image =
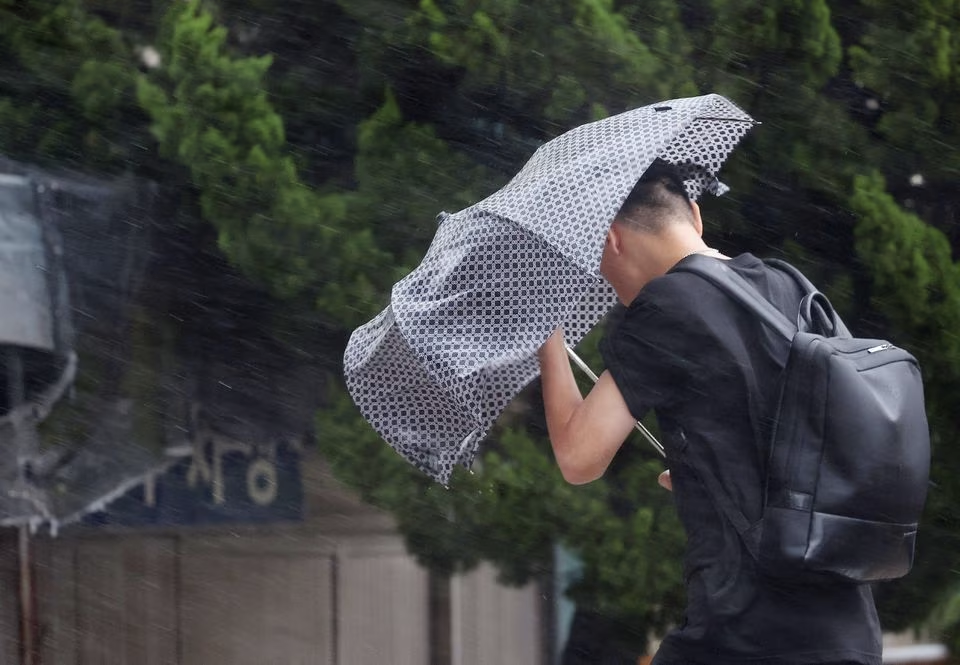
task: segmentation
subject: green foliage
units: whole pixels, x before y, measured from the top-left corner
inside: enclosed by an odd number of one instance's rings
[[[282,299],[309,297],[321,313],[338,325],[350,328],[369,318],[382,305],[387,289],[400,274],[393,266],[419,259],[431,237],[435,216],[443,207],[463,208],[477,195],[493,188],[493,176],[451,148],[428,127],[406,122],[389,90],[383,107],[359,125],[354,190],[315,191],[303,184],[285,138],[283,121],[271,104],[264,83],[271,61],[270,57],[243,57],[229,52],[226,33],[196,1],[173,9],[166,21],[162,69],[139,81],[139,100],[150,116],[161,155],[186,167],[197,191],[203,218],[217,228],[219,246],[235,265]],[[475,184],[472,191],[463,187],[464,180]]]
[[[906,169],[922,168],[927,177],[933,180],[947,179],[954,182],[960,174],[960,153],[956,147],[960,141],[960,129],[956,120],[960,107],[960,40],[956,28],[960,18],[960,5],[953,0],[925,0],[914,3],[887,3],[876,0],[864,0],[864,34],[859,43],[850,47],[850,62],[856,82],[874,92],[886,107],[876,129],[891,144],[890,161],[884,165],[900,174]]]
[[[859,217],[856,232],[858,256],[866,265],[873,279],[875,305],[889,320],[900,334],[912,342],[924,363],[928,380],[940,385],[960,380],[960,267],[953,260],[950,244],[942,232],[924,222],[914,214],[904,211],[886,191],[884,180],[878,173],[856,178],[850,204]]]
[[[421,0],[417,10],[407,17],[408,30],[399,38],[425,49],[442,64],[464,72],[463,88],[467,94],[494,90],[507,97],[506,105],[528,117],[540,118],[566,127],[572,118],[587,119],[592,103],[616,108],[629,106],[644,98],[665,98],[695,93],[695,88],[674,71],[690,66],[682,60],[683,50],[667,50],[663,33],[654,31],[663,50],[655,54],[633,29],[626,15],[616,10],[611,0],[566,0],[542,5],[513,1]]]
[[[95,122],[108,117],[121,105],[125,89],[130,83],[130,69],[119,63],[88,60],[81,65],[71,85],[71,92],[78,101],[84,116],[88,121]]]
[[[786,198],[796,197],[796,184],[837,197],[844,195],[853,170],[848,155],[865,141],[862,130],[850,121],[845,109],[825,92],[841,71],[843,51],[827,0],[779,0],[761,5],[744,0],[714,0],[711,4],[715,19],[697,37],[706,45],[700,56],[704,63],[706,86],[743,104],[758,118],[768,123],[751,137],[744,150],[752,168],[749,186],[764,185],[767,191],[755,195],[767,196],[784,186],[790,188]],[[778,201],[781,211],[789,210]],[[809,207],[801,214],[810,215]]]
[[[133,61],[119,33],[85,12],[79,0],[32,0],[13,8],[13,4],[0,6],[0,151],[10,156],[44,162],[80,162],[102,169],[117,170],[136,152],[129,145],[132,133],[124,123],[132,112]]]
[[[138,80],[138,99],[152,119],[151,130],[157,140],[160,154],[183,165],[190,173],[190,184],[197,189],[203,218],[217,229],[219,246],[228,258],[249,276],[270,289],[277,297],[288,299],[311,297],[323,315],[353,326],[370,316],[385,285],[369,267],[386,261],[370,231],[350,231],[348,196],[318,193],[301,183],[293,158],[288,154],[282,119],[273,109],[262,82],[272,60],[268,57],[238,57],[231,54],[226,46],[226,33],[196,1],[173,7],[166,20],[162,53],[164,65],[154,76]]]
[[[750,70],[762,65],[766,79],[754,79],[754,84],[771,85],[788,89],[792,86],[798,94],[807,94],[826,83],[835,75],[841,59],[840,38],[832,24],[830,7],[826,1],[782,0],[765,4],[761,7],[743,0],[718,0],[713,3],[715,18],[721,26],[712,45],[727,62],[727,70],[738,66]],[[785,66],[784,70],[774,73],[778,65]],[[748,79],[741,82],[745,87],[750,85]]]
[[[624,515],[612,510],[609,502],[597,502],[581,511],[564,540],[572,550],[578,553],[584,565],[584,575],[571,593],[575,599],[600,612],[614,617],[631,618],[648,629],[660,630],[679,619],[679,611],[684,605],[681,564],[684,539],[669,495],[655,484],[657,476],[663,469],[662,460],[636,461],[619,474],[626,479],[626,487],[619,490],[631,506],[631,511]]]
[[[857,252],[872,278],[872,303],[888,319],[895,340],[916,354],[923,370],[932,448],[931,484],[918,549],[918,569],[905,581],[894,584],[888,594],[892,599],[885,604],[892,625],[916,624],[926,619],[926,613],[953,585],[943,585],[944,580],[953,580],[955,564],[952,554],[960,544],[960,513],[955,499],[960,491],[960,482],[953,471],[960,463],[956,445],[955,405],[960,397],[960,277],[960,267],[953,259],[950,245],[943,233],[899,206],[886,190],[883,176],[874,173],[856,178],[850,205],[859,217],[856,230]]]
[[[928,630],[937,639],[942,641],[952,654],[960,652],[960,589],[955,582],[949,588],[942,601],[936,606],[931,615]]]
[[[358,186],[352,213],[371,227],[382,246],[392,251],[399,260],[412,267],[423,255],[436,229],[436,216],[441,210],[454,211],[467,207],[505,183],[504,179],[455,151],[428,125],[405,122],[393,94],[388,89],[383,106],[358,127],[358,152],[355,164],[355,175]]]
[[[171,12],[163,52],[163,67],[155,76],[157,83],[143,77],[138,83],[138,98],[152,119],[151,131],[158,140],[160,155],[181,162],[190,169],[192,182],[201,192],[201,203],[204,213],[212,222],[227,225],[232,218],[249,219],[243,211],[269,209],[277,189],[294,189],[297,184],[293,160],[283,154],[285,143],[282,119],[272,110],[262,85],[262,79],[271,62],[269,57],[235,59],[225,52],[226,29],[213,25],[212,17],[201,10],[197,1]],[[232,228],[225,226],[220,228],[226,252],[231,254]]]

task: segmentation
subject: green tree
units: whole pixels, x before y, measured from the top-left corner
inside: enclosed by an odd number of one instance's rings
[[[868,139],[866,129],[853,119],[837,90],[841,88],[845,69],[843,44],[828,1],[780,0],[760,6],[741,0],[713,0],[701,9],[707,17],[693,34],[698,80],[704,89],[727,95],[763,122],[735,153],[728,167],[733,199],[741,205],[717,209],[720,229],[731,234],[734,245],[760,253],[781,247],[787,237],[797,241],[795,247],[815,256],[803,267],[815,269],[819,283],[834,279],[838,267],[844,270],[852,241],[852,221],[837,211],[837,204],[844,200],[860,164],[851,155],[861,151]]]
[[[886,190],[883,177],[875,173],[857,178],[850,204],[859,217],[856,231],[858,256],[872,275],[872,303],[888,322],[894,337],[917,354],[923,368],[933,456],[928,504],[918,546],[918,567],[910,578],[885,589],[887,617],[894,626],[922,623],[933,605],[947,600],[956,585],[955,556],[960,539],[960,513],[955,499],[960,491],[960,482],[952,471],[960,462],[956,447],[957,425],[955,405],[960,397],[960,268],[953,260],[951,247],[943,233],[914,214],[904,210]],[[955,640],[960,633],[960,623],[950,626]]]
[[[408,15],[405,39],[425,49],[442,64],[463,71],[462,87],[467,94],[494,91],[505,98],[505,105],[535,121],[540,118],[566,129],[571,118],[587,119],[591,114],[605,114],[605,107],[621,108],[643,97],[669,98],[680,92],[693,93],[695,89],[669,68],[688,67],[679,51],[672,58],[660,57],[634,32],[626,16],[616,10],[611,0],[569,0],[542,5],[520,2],[478,2],[421,0],[417,11]]]
[[[371,313],[380,291],[369,265],[383,262],[385,257],[368,229],[349,229],[348,198],[338,193],[319,193],[301,182],[294,160],[287,149],[282,118],[273,110],[262,82],[272,59],[232,55],[226,43],[227,33],[197,1],[173,6],[165,21],[161,52],[164,64],[155,74],[138,81],[138,98],[152,119],[151,130],[158,142],[160,155],[179,164],[189,173],[188,184],[197,190],[202,218],[216,228],[219,246],[226,256],[252,279],[268,287],[278,298],[297,299],[312,297],[322,313],[347,325],[356,324]]]
[[[139,117],[132,93],[135,70],[132,52],[118,32],[85,12],[79,0],[33,0],[27,3],[4,0],[0,5],[0,151],[9,156],[48,163],[82,164],[102,170],[118,170],[138,156],[137,131],[128,129],[128,122],[136,128]]]
[[[355,164],[356,193],[351,211],[355,218],[362,220],[371,227],[382,246],[391,251],[406,271],[420,260],[435,232],[437,214],[444,209],[451,212],[467,207],[506,182],[504,177],[494,173],[456,150],[438,136],[430,125],[406,122],[393,94],[388,90],[382,107],[358,126],[358,148]]]
[[[484,169],[450,148],[427,127],[405,122],[389,91],[381,108],[357,127],[354,188],[332,186],[314,190],[301,180],[296,160],[287,143],[283,120],[270,103],[264,80],[271,63],[270,56],[245,57],[230,50],[226,32],[197,1],[171,8],[161,41],[164,66],[139,81],[139,100],[152,119],[151,130],[158,142],[160,154],[187,170],[189,185],[197,190],[202,217],[217,229],[219,246],[229,259],[254,280],[266,286],[281,299],[310,299],[327,320],[347,329],[367,319],[381,306],[385,292],[400,272],[388,268],[423,251],[432,236],[433,219],[441,207],[464,206],[492,178]],[[461,178],[476,184],[472,193],[464,190]]]
[[[960,104],[960,44],[955,28],[960,17],[960,8],[953,0],[926,0],[915,3],[883,3],[876,0],[862,0],[864,31],[858,42],[849,49],[852,72],[858,84],[876,94],[876,102],[883,105],[883,113],[877,120],[876,130],[886,141],[884,166],[890,173],[905,180],[918,170],[929,180],[955,182],[960,172],[960,156],[954,147],[960,140],[956,119]]]
[[[956,183],[960,169],[960,132],[956,120],[960,107],[960,45],[956,28],[960,21],[960,6],[949,0],[934,0],[912,4],[862,1],[862,33],[857,43],[849,48],[851,73],[858,85],[868,94],[867,101],[874,109],[873,128],[878,138],[864,155],[886,175],[887,187],[897,200],[919,214],[921,218],[945,232],[955,248],[960,242],[960,226],[956,214],[960,201]]]

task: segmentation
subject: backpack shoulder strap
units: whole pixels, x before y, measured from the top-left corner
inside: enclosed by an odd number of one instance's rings
[[[774,258],[772,259],[765,259],[764,263],[774,268],[787,273],[798,283],[805,294],[817,292],[818,290],[813,284],[801,271],[791,264],[783,260]]]
[[[762,521],[755,523],[751,523],[720,483],[713,471],[694,453],[688,449],[681,454],[681,459],[687,463],[694,471],[698,481],[705,488],[720,510],[737,532],[751,557],[756,561],[759,557],[759,545],[762,527]],[[681,436],[686,437],[681,431]]]
[[[694,273],[708,281],[752,312],[759,316],[763,322],[787,339],[792,341],[798,330],[783,313],[778,310],[748,282],[728,266],[725,261],[700,255],[694,255],[687,258],[681,266],[677,266],[674,270]]]
[[[726,261],[694,254],[674,270],[694,273],[712,284],[758,317],[767,325],[791,342],[798,331],[785,315],[778,310],[755,288],[727,265]],[[751,524],[729,494],[722,486],[711,469],[696,455],[687,450],[684,459],[696,474],[697,478],[714,500],[722,513],[738,533],[747,550],[756,561],[759,556],[759,544],[762,522]]]

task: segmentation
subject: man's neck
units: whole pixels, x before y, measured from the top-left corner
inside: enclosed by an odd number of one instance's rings
[[[702,239],[699,234],[682,229],[671,229],[658,235],[655,242],[643,242],[632,245],[631,252],[632,256],[626,265],[625,272],[614,286],[621,300],[628,306],[650,281],[665,274],[682,259],[695,253],[715,252]]]

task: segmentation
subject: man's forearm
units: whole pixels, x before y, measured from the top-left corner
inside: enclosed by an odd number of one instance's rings
[[[571,369],[562,332],[558,329],[540,349],[541,378],[545,413],[548,431],[556,461],[565,479],[574,485],[590,482],[602,476],[614,456],[634,426],[635,421],[610,373],[604,371],[586,397],[582,396]]]
[[[543,346],[539,353],[541,372],[541,381],[545,414],[548,432],[555,454],[558,458],[564,453],[566,427],[577,408],[582,403],[583,398],[577,385],[567,355],[562,331],[558,329]]]

